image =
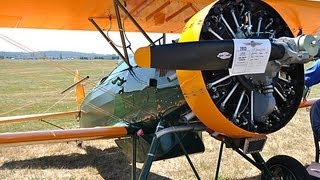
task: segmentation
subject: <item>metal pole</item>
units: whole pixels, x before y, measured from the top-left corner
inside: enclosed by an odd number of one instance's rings
[[[124,55],[127,61],[127,63],[131,69],[131,66],[129,62],[129,58],[128,54],[127,49],[125,46],[126,44],[124,34],[124,30],[123,28],[121,19],[119,10],[118,6],[122,5],[120,4],[118,0],[114,0],[114,5],[117,21],[120,34],[121,40],[123,47],[122,46],[124,53]]]
[[[222,157],[223,147],[224,143],[222,139],[220,146],[219,154],[218,159],[217,165],[216,169],[215,180],[218,180],[219,171]]]
[[[155,133],[149,150],[147,157],[144,163],[141,173],[139,177],[139,180],[146,180],[148,177],[151,167],[154,157],[160,141],[158,140],[160,140],[157,136]],[[164,129],[163,124],[163,120],[160,120],[157,126],[156,131],[157,132],[163,129]]]
[[[235,148],[234,150],[240,155],[248,161],[258,169],[261,170],[261,167],[258,165],[260,164],[258,164],[253,160],[241,151],[240,152],[239,148]]]
[[[155,45],[151,38],[150,38],[142,28],[137,22],[131,15],[127,10],[119,1],[120,0],[114,0],[117,4],[122,10],[130,19],[135,25],[138,29],[145,37],[149,42],[151,45]]]
[[[272,175],[265,162],[260,153],[253,153],[251,154],[253,158],[254,158],[256,162],[260,167],[259,169],[261,170],[262,174],[263,175],[268,179],[272,179]]]
[[[63,94],[77,85],[87,79],[89,79],[89,76],[87,76],[83,78],[69,87],[60,93]]]
[[[107,37],[103,31],[92,18],[89,18],[89,20],[101,34],[107,41],[110,45],[117,53],[120,57],[120,58],[124,60],[124,62],[128,64],[129,66],[128,62],[128,58],[127,60],[123,55],[113,43],[111,39]]]
[[[254,160],[253,160],[241,151],[240,152],[239,148],[235,148],[234,150],[243,157],[247,160],[253,165],[260,170],[261,170],[262,174],[268,179],[271,179],[272,177],[272,175],[267,166],[265,162],[260,153],[252,153],[251,156],[252,156]]]
[[[135,133],[132,137],[132,163],[131,176],[131,180],[136,180],[136,152],[137,136]]]
[[[198,180],[199,180],[201,179],[198,173],[197,172],[197,171],[194,166],[188,154],[180,140],[180,139],[176,133],[174,133],[175,136],[178,140],[178,144],[179,142],[180,147],[182,150],[187,159],[187,160],[191,167],[194,173]]]

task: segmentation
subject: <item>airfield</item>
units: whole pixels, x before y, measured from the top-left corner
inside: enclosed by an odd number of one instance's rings
[[[73,73],[77,68],[82,76],[90,76],[89,80],[84,83],[86,92],[89,92],[96,83],[116,66],[117,61],[99,60],[84,60],[46,61],[42,60],[32,61],[0,60],[0,116],[7,116],[51,112],[75,110],[74,94],[71,90],[64,94],[60,93],[73,83]],[[0,179],[130,179],[131,166],[130,162],[112,140],[100,140],[84,142],[83,148],[78,148],[74,142],[54,144],[47,144],[0,148]],[[314,149],[313,138],[309,120],[309,113],[306,108],[300,109],[287,126],[275,133],[268,135],[268,139],[262,155],[266,160],[275,155],[284,154],[294,157],[304,165],[314,160]],[[258,179],[258,170],[230,149],[225,149],[222,159],[219,179]],[[180,157],[163,161],[154,162],[151,169],[150,179],[196,179],[185,157]],[[190,156],[202,179],[213,179],[217,161],[220,142],[210,137],[207,133],[203,133],[206,149],[204,153]],[[25,131],[44,129],[58,129],[40,121],[26,123],[0,124],[0,132]],[[49,122],[64,128],[78,128],[78,123],[73,118],[65,119],[48,120]],[[320,92],[320,88],[316,86],[312,90],[309,98],[315,97]],[[142,164],[137,163],[138,169],[141,170]]]

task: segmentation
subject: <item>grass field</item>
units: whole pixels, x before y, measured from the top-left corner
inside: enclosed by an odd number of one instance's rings
[[[0,60],[0,116],[6,116],[71,110],[75,110],[74,95],[72,91],[64,98],[65,94],[59,93],[73,83],[73,73],[77,68],[82,76],[90,76],[90,80],[85,83],[87,93],[99,79],[113,69],[117,62],[112,61],[22,61]],[[113,140],[98,140],[84,143],[84,148],[77,148],[74,142],[67,143],[32,145],[16,147],[0,147],[0,179],[129,179],[131,165],[122,152],[116,146]],[[286,127],[275,133],[268,136],[268,140],[262,155],[267,159],[278,154],[286,154],[294,157],[304,164],[310,163],[314,158],[314,149],[308,111],[301,108],[295,116]],[[258,170],[230,149],[225,149],[222,160],[220,179],[257,179]],[[154,162],[151,171],[151,179],[196,179],[184,157],[180,157],[163,161]],[[190,155],[202,179],[213,179],[215,172],[216,162],[220,143],[204,133],[204,140],[206,147],[206,153]],[[45,123],[37,121],[28,123],[16,123],[9,125],[0,124],[0,132],[18,131],[42,129],[57,129]],[[74,128],[78,126],[76,121],[71,118],[67,119],[50,120],[50,122],[66,128]],[[316,97],[319,91],[317,87],[312,90],[310,97]],[[139,171],[143,164],[138,164]],[[52,107],[57,101],[61,102]]]

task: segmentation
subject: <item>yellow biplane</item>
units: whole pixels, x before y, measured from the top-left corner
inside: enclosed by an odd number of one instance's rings
[[[182,0],[63,0],[50,1],[46,0],[2,0],[0,8],[0,27],[82,30],[98,30],[123,60],[110,75],[104,77],[90,93],[84,98],[81,83],[76,83],[80,110],[74,112],[34,115],[18,117],[0,118],[1,122],[12,122],[74,114],[79,114],[81,128],[76,130],[64,130],[12,133],[0,133],[0,145],[8,145],[108,138],[117,138],[116,143],[127,154],[132,157],[132,179],[136,179],[136,162],[145,162],[138,179],[147,179],[153,161],[185,155],[197,179],[201,179],[187,154],[204,152],[204,145],[201,139],[201,132],[205,131],[221,142],[216,178],[218,178],[222,149],[224,144],[239,154],[262,172],[262,179],[310,179],[307,171],[297,160],[288,156],[275,156],[265,162],[260,153],[267,139],[266,135],[277,131],[286,126],[296,112],[302,99],[304,79],[303,64],[319,56],[318,41],[316,34],[320,25],[315,21],[320,18],[319,12],[320,5],[319,1],[299,0],[286,1],[282,0],[222,0],[218,1],[200,0],[196,1]],[[134,59],[128,55],[129,46],[126,42],[126,32],[141,32],[151,45],[139,48],[134,54]],[[164,35],[162,39],[153,41],[146,32],[181,33],[180,38],[171,44],[166,44]],[[123,48],[118,48],[103,30],[108,29],[119,32]]]

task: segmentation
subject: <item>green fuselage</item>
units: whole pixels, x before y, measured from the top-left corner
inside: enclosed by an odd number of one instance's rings
[[[172,71],[165,71],[163,72],[159,70],[133,67],[130,71],[126,63],[120,63],[109,75],[101,79],[101,80],[86,97],[81,107],[82,112],[80,123],[80,127],[91,127],[113,125],[121,123],[132,124],[151,120],[161,112],[164,112],[170,108],[178,106],[183,98],[181,91],[176,80],[169,82],[166,78],[176,72]]]

